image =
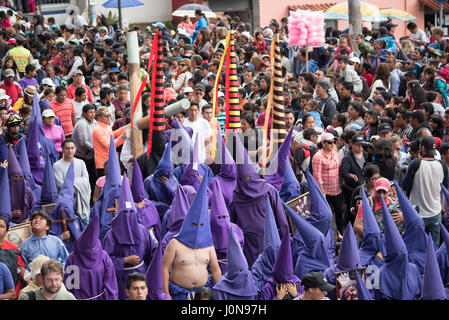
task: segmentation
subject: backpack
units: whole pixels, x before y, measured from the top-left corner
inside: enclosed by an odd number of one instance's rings
[[[17,271],[18,265],[18,255],[21,253],[17,250],[5,250],[0,248],[0,262],[3,262],[8,268],[10,272],[13,279],[14,285],[16,285],[19,279],[19,275]]]
[[[303,145],[299,145],[295,151],[295,155],[294,157],[297,167],[300,168],[303,162],[306,158],[310,157],[309,169],[310,173],[314,174],[313,173],[312,166],[312,159],[313,157],[316,153],[318,151],[316,147],[312,146]]]

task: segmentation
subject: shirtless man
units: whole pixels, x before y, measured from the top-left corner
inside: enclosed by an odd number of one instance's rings
[[[169,292],[169,280],[178,286],[187,289],[196,289],[205,285],[208,281],[209,276],[207,267],[210,266],[213,280],[216,284],[222,275],[218,263],[214,246],[197,249],[190,248],[173,237],[167,246],[164,252],[162,265],[163,271],[163,291],[171,300],[172,298]],[[171,267],[171,273],[168,272]]]
[[[213,286],[212,281],[216,284],[222,276],[212,239],[208,206],[207,189],[207,179],[203,179],[193,200],[184,220],[179,233],[172,238],[164,251],[162,263],[162,270],[163,290],[170,300],[186,300],[189,294],[204,286],[209,287]],[[208,265],[210,269],[213,279],[209,278]]]

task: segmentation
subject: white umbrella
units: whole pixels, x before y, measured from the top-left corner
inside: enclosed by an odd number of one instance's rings
[[[211,9],[206,6],[198,4],[187,4],[182,6],[175,10],[172,14],[172,16],[180,17],[187,16],[191,17],[195,17],[195,10],[200,9],[204,15],[208,18],[214,18],[217,16],[216,15]]]

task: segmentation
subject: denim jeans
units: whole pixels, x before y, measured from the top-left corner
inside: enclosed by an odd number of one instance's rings
[[[440,224],[439,224],[441,220],[441,212],[436,215],[432,217],[428,218],[423,218],[423,220],[425,224],[425,230],[426,234],[430,233],[433,241],[435,245],[435,248],[439,248],[440,236]]]

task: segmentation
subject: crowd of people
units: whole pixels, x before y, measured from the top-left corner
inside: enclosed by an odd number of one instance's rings
[[[327,28],[324,46],[307,49],[288,46],[288,18],[254,30],[250,24],[228,14],[210,21],[198,9],[193,23],[186,15],[172,31],[160,21],[145,28],[131,27],[138,35],[141,79],[146,81],[141,98],[141,112],[132,112],[125,32],[99,16],[94,27],[81,19],[62,26],[35,13],[30,22],[19,14],[13,25],[7,23],[8,15],[0,15],[0,132],[0,299],[39,300],[70,299],[108,300],[201,299],[319,300],[334,299],[446,299],[449,277],[447,218],[449,147],[449,113],[448,106],[449,52],[442,27],[427,26],[424,32],[413,21],[406,24],[410,35],[396,39],[396,24],[390,21],[353,37],[346,31]],[[146,72],[156,31],[162,36],[164,105],[169,107],[186,98],[189,107],[165,118],[165,130],[137,126],[142,136],[143,154],[133,154],[133,131],[138,120],[152,115],[151,78]],[[270,111],[273,62],[270,52],[273,37],[279,34],[282,74],[286,137],[272,159],[267,157],[271,125],[278,121]],[[234,36],[241,128],[234,133],[226,127],[228,113],[225,68],[218,74],[223,55],[227,54],[226,38],[231,29]],[[31,224],[31,236],[16,242],[10,228]],[[364,277],[355,276],[344,283],[337,275],[362,269]],[[279,164],[275,172],[267,173],[262,166],[267,161]],[[373,274],[380,280],[375,284],[368,283]],[[347,289],[351,281],[359,294]],[[218,93],[213,92],[218,78]],[[145,153],[150,142],[151,154]]]

